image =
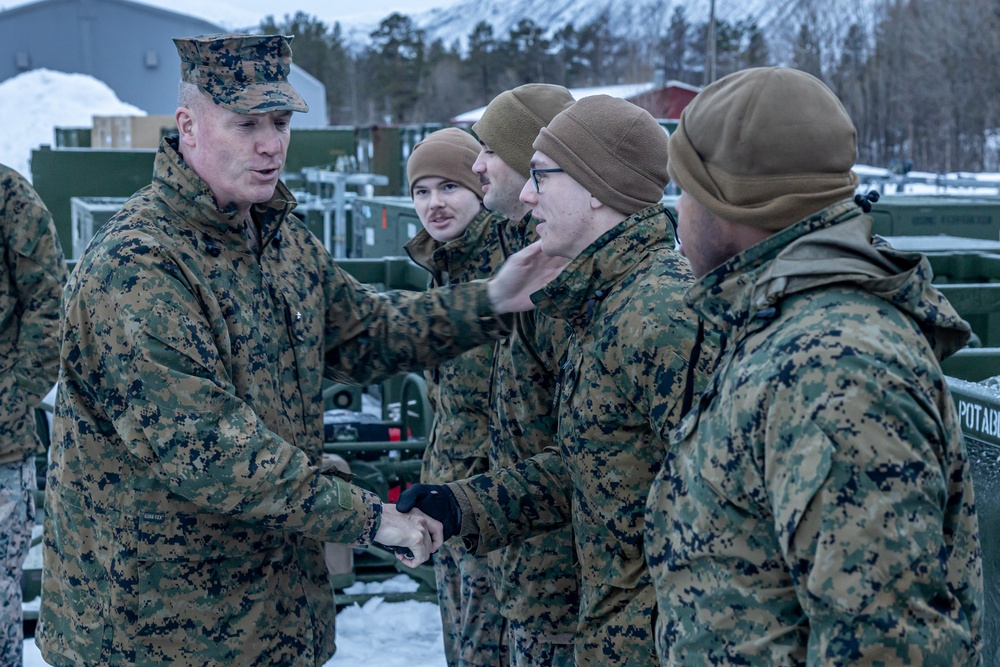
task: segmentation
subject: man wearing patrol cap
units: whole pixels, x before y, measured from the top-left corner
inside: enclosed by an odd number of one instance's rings
[[[215,104],[238,113],[258,114],[274,111],[308,112],[308,105],[287,80],[291,68],[292,54],[288,38],[278,35],[245,35],[234,34],[188,39],[174,39],[182,64],[182,81],[195,85],[212,99]]]
[[[291,113],[307,107],[286,80],[291,56],[287,37],[229,34],[175,40],[183,67],[176,118],[179,135],[162,140],[151,184],[136,193],[93,239],[67,287],[60,357],[60,383],[47,489],[42,606],[37,637],[44,658],[53,665],[165,664],[184,665],[323,665],[334,652],[334,605],[322,551],[323,542],[404,545],[418,562],[441,543],[440,527],[431,519],[403,516],[375,496],[319,468],[323,442],[322,377],[367,384],[403,370],[430,367],[507,332],[497,314],[531,306],[525,295],[559,271],[534,248],[507,261],[510,268],[489,279],[418,293],[381,294],[346,275],[292,212],[296,201],[279,179],[288,146]]]

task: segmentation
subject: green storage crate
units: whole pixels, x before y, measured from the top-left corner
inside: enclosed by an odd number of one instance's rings
[[[985,595],[985,605],[983,611],[984,667],[1000,667],[1000,383],[995,379],[986,383],[976,383],[949,377],[949,386],[956,405],[964,435],[968,455],[971,462],[981,541]],[[1000,364],[1000,349],[992,349],[993,365]]]
[[[406,255],[404,248],[405,243],[421,230],[422,226],[409,197],[357,197],[352,204],[353,241],[348,256],[356,258],[374,258]]]
[[[65,256],[69,259],[80,259],[87,245],[103,224],[121,209],[128,198],[122,197],[71,197],[71,247],[63,247]]]
[[[72,255],[73,244],[71,198],[76,197],[128,197],[151,182],[155,151],[142,149],[126,150],[101,150],[81,148],[53,149],[44,145],[32,151],[31,165],[33,186],[52,214],[64,252],[67,256]]]
[[[874,220],[873,233],[884,236],[945,235],[1000,241],[1000,197],[936,195],[917,196],[903,195],[885,195],[873,204],[871,214]]]
[[[395,126],[374,126],[359,126],[355,131],[355,142],[358,171],[362,173],[380,174],[388,177],[388,183],[375,189],[374,194],[378,196],[396,196],[406,194],[405,177],[402,167],[404,163],[402,155],[402,128]]]
[[[54,130],[56,146],[60,148],[90,148],[92,145],[92,129],[88,127],[56,127]]]

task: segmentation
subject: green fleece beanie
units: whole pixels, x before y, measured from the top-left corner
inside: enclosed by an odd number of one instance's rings
[[[481,199],[483,195],[479,177],[471,170],[479,152],[479,144],[469,133],[457,128],[446,128],[432,133],[415,145],[407,161],[407,176],[411,197],[414,185],[420,178],[430,176],[442,178],[455,182],[472,191]]]
[[[561,86],[549,84],[526,84],[500,94],[491,101],[481,117],[472,127],[473,132],[510,167],[527,179],[529,175],[529,163],[533,153],[532,144],[540,129],[546,125],[559,113],[573,104],[574,100],[569,91]]]
[[[670,175],[676,185],[721,219],[770,231],[779,231],[836,202],[852,196],[859,180],[852,170],[856,157],[856,129],[840,101],[822,82],[807,73],[787,68],[756,68],[733,73],[704,88],[682,112],[679,125],[670,138]]]
[[[668,134],[647,111],[627,101],[605,95],[596,95],[583,98],[557,116],[540,132],[533,145],[536,150],[546,155],[602,203],[625,215],[630,215],[660,201],[669,178],[667,170],[668,156]]]

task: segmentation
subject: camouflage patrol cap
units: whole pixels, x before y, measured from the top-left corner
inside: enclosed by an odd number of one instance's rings
[[[186,38],[173,38],[181,60],[181,79],[195,85],[211,97],[216,104],[238,113],[257,114],[285,110],[307,112],[309,107],[287,80],[293,55],[289,44],[292,38],[279,35],[216,34]]]

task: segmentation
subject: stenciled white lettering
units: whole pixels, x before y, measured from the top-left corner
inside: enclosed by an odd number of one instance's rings
[[[1000,409],[985,406],[959,399],[958,403],[959,419],[963,430],[993,437],[1000,438]]]

